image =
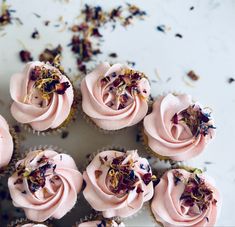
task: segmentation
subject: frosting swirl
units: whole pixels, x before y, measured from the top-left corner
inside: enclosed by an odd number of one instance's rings
[[[20,160],[16,165],[16,171],[8,180],[8,185],[10,193],[14,206],[23,208],[28,219],[38,222],[42,222],[51,217],[59,219],[72,209],[77,200],[77,193],[79,193],[81,189],[83,181],[81,173],[77,169],[75,162],[68,154],[60,154],[50,149],[44,150],[37,150],[28,153],[25,159]]]
[[[215,187],[201,174],[191,173],[185,170],[181,169],[175,169],[169,171],[165,173],[159,183],[155,188],[155,192],[154,197],[151,204],[151,208],[155,218],[159,222],[160,222],[165,226],[201,226],[205,227],[214,226],[216,221],[220,200],[219,193]]]
[[[124,65],[119,64],[115,64],[111,66],[107,63],[103,63],[97,67],[94,71],[87,75],[83,80],[81,84],[82,99],[82,106],[83,110],[94,122],[100,128],[107,130],[117,130],[134,125],[141,121],[147,113],[148,107],[147,99],[150,93],[150,86],[147,77],[142,73],[133,70]]]
[[[104,220],[93,220],[95,221],[90,221],[84,222],[76,226],[79,227],[98,227],[96,226],[105,227],[125,227],[124,223],[123,222],[119,223],[115,222],[117,221],[111,220],[110,221]]]
[[[50,129],[54,129],[60,126],[68,117],[70,113],[72,104],[73,104],[74,94],[72,86],[67,77],[61,73],[59,69],[51,65],[36,61],[28,63],[22,73],[19,73],[12,76],[10,83],[10,93],[13,100],[14,101],[11,107],[12,116],[19,122],[25,124],[29,124],[34,130],[43,131]]]
[[[48,227],[46,225],[42,224],[28,223],[29,224],[18,225],[15,227]]]
[[[11,135],[9,131],[9,127],[5,119],[0,115],[0,168],[4,167],[8,165],[11,159],[13,152],[14,145],[13,144],[13,140]]]
[[[213,138],[215,134],[214,126],[209,113],[206,112],[206,109],[202,109],[198,103],[193,103],[191,96],[187,95],[177,95],[169,94],[154,101],[152,112],[144,118],[144,132],[147,137],[149,146],[153,151],[162,156],[178,161],[183,161],[194,157],[201,153],[209,140]]]
[[[91,206],[98,211],[102,211],[105,218],[110,218],[116,216],[123,217],[127,217],[139,211],[143,205],[143,203],[151,199],[153,195],[153,185],[152,180],[154,176],[152,176],[150,165],[146,159],[139,157],[136,150],[128,151],[125,153],[113,150],[108,150],[97,154],[90,164],[87,166],[86,170],[83,174],[84,179],[86,182],[86,186],[83,192],[84,196]]]

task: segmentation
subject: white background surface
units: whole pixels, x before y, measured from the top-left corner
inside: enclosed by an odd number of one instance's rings
[[[136,69],[145,72],[153,82],[152,91],[153,97],[169,91],[185,92],[190,94],[197,100],[213,109],[213,115],[216,121],[217,135],[215,139],[207,148],[203,154],[190,162],[192,166],[206,168],[208,174],[214,177],[223,198],[223,205],[220,218],[217,223],[218,226],[235,226],[234,206],[235,202],[235,164],[234,160],[235,154],[235,84],[228,84],[227,79],[235,75],[235,0],[230,0],[147,0],[137,0],[128,2],[135,3],[149,14],[144,21],[138,21],[126,29],[120,26],[114,31],[108,26],[102,31],[105,40],[101,48],[104,54],[95,59],[94,65],[103,60],[114,60],[105,57],[112,52],[116,52],[118,56],[117,61],[124,62],[128,60],[136,62]],[[9,114],[10,97],[8,88],[10,76],[14,73],[22,70],[23,66],[18,57],[19,50],[23,49],[22,43],[31,51],[35,60],[46,44],[62,44],[64,48],[63,55],[63,63],[66,68],[72,68],[71,76],[77,75],[74,56],[66,45],[71,41],[72,33],[67,29],[63,32],[58,32],[63,26],[57,28],[52,25],[58,24],[58,17],[63,16],[68,25],[72,25],[81,8],[82,3],[101,4],[105,8],[109,9],[120,4],[125,4],[126,1],[89,1],[71,0],[67,3],[62,0],[42,0],[38,1],[26,0],[7,1],[17,12],[13,15],[20,18],[25,25],[20,26],[15,23],[4,28],[0,33],[0,98],[6,104],[0,104],[0,113],[12,123],[15,123]],[[28,136],[22,145],[30,146],[38,144],[50,144],[57,145],[68,151],[76,161],[77,165],[81,168],[86,155],[95,151],[107,145],[114,144],[134,149],[144,149],[141,145],[135,143],[136,133],[136,127],[121,132],[115,135],[103,135],[85,123],[79,116],[77,122],[69,128],[70,133],[67,139],[63,140],[58,136],[42,137]],[[88,213],[79,207],[84,206],[81,198],[76,208],[61,221],[57,222],[59,226],[68,226]],[[153,224],[153,220],[142,213],[131,220],[126,221],[129,225],[148,226]],[[200,80],[191,86],[185,83],[184,78],[186,73],[192,69],[200,76]],[[156,26],[163,24],[171,29],[164,34],[156,30]],[[30,37],[36,27],[41,36],[39,40],[35,40]],[[51,24],[47,27],[42,23],[46,20],[51,20]],[[182,39],[175,37],[175,32],[183,35]],[[157,68],[161,79],[157,78],[155,72]],[[41,18],[36,18],[33,12],[40,14]],[[192,6],[196,7],[192,11],[188,10]],[[212,162],[206,165],[205,162]],[[169,76],[171,80],[167,82]]]

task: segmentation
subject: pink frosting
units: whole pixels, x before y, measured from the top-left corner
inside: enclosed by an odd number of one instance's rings
[[[4,167],[8,165],[11,159],[13,153],[13,149],[14,145],[13,144],[13,140],[11,135],[9,131],[9,127],[5,119],[0,115],[0,168]]]
[[[176,120],[179,122],[174,122],[173,119],[175,114],[178,114],[180,119],[180,112],[188,108],[189,106],[194,104],[190,95],[177,95],[169,94],[164,97],[158,98],[154,103],[152,112],[144,118],[144,132],[148,139],[148,144],[151,149],[158,154],[162,156],[168,157],[173,160],[180,161],[187,160],[196,156],[201,153],[206,145],[210,139],[214,137],[215,131],[211,128],[209,128],[207,136],[200,133],[197,136],[193,135],[190,129],[184,121]],[[195,105],[200,106],[197,102]],[[212,123],[211,119],[209,123]]]
[[[125,75],[124,70],[132,70],[125,65],[117,64],[111,66],[107,63],[103,63],[97,67],[94,71],[87,75],[83,80],[81,84],[81,90],[83,99],[82,104],[83,111],[94,121],[96,125],[105,130],[115,130],[134,125],[141,121],[147,113],[148,107],[147,101],[150,91],[150,86],[147,78],[144,76],[136,82],[136,88],[138,92],[133,91],[134,88],[130,88],[131,81],[128,76],[124,76],[122,80],[118,82],[120,75]],[[137,73],[134,69],[132,72]]]
[[[146,183],[143,179],[148,175],[151,179],[152,176],[150,167],[148,161],[144,158],[139,157],[136,151],[132,150],[125,153],[113,150],[107,150],[109,151],[104,151],[98,154],[87,167],[85,172],[83,174],[84,179],[86,182],[86,187],[83,192],[84,196],[89,203],[94,209],[98,211],[102,211],[104,217],[109,218],[116,216],[125,217],[129,216],[139,211],[143,205],[143,203],[151,199],[153,195],[153,184],[151,180]],[[131,168],[133,177],[135,176],[137,180],[132,186],[130,190],[116,192],[111,189],[112,184],[110,174],[111,167],[113,162],[118,156],[124,159],[121,161],[121,165],[127,165],[133,162],[133,166]],[[121,180],[117,181],[121,183]]]
[[[42,224],[29,223],[27,224],[21,225],[17,225],[17,227],[48,227],[46,225]]]
[[[195,226],[205,227],[214,226],[216,221],[219,208],[221,203],[219,193],[215,187],[201,174],[197,175],[200,179],[204,181],[205,185],[212,191],[212,199],[204,210],[200,210],[196,204],[190,206],[185,204],[185,199],[182,198],[182,195],[185,189],[185,183],[189,178],[190,176],[194,177],[195,175],[182,169],[178,169],[176,170],[171,170],[165,173],[160,182],[155,188],[155,192],[154,197],[151,204],[151,208],[154,215],[157,221],[162,223],[164,227],[165,226],[178,226],[182,227],[184,226],[197,227]],[[175,176],[174,174],[177,170],[181,175],[182,173],[181,180],[176,182]]]
[[[14,118],[19,122],[24,124],[28,124],[35,130],[39,131],[43,131],[49,129],[53,129],[59,127],[66,119],[69,115],[73,101],[74,97],[73,89],[71,84],[67,77],[60,73],[61,78],[60,83],[67,82],[71,85],[70,86],[63,95],[55,93],[55,92],[51,95],[50,100],[46,100],[42,95],[38,89],[34,87],[35,82],[29,78],[32,70],[35,66],[43,66],[49,69],[57,70],[50,65],[35,61],[30,63],[26,64],[25,68],[22,73],[18,73],[13,75],[10,82],[10,92],[11,96],[14,101],[11,107],[11,112]]]
[[[16,172],[9,178],[8,183],[9,190],[13,201],[14,206],[23,208],[28,219],[39,222],[42,222],[51,217],[58,219],[62,218],[65,214],[71,210],[77,201],[77,193],[79,193],[81,189],[83,181],[81,173],[77,169],[75,162],[68,154],[60,154],[52,150],[48,149],[46,150],[37,150],[28,153],[25,159],[19,161],[16,165]],[[43,172],[45,176],[39,177]]]
[[[96,220],[94,221],[90,221],[84,222],[78,225],[77,227],[96,227],[100,225],[101,224],[103,225],[101,226],[110,227],[125,227],[124,223],[120,222],[122,223],[119,224],[113,220],[111,221],[103,221],[103,222],[100,220]]]

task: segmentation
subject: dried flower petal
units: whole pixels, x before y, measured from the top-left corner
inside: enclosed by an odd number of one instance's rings
[[[187,75],[188,77],[194,81],[197,81],[199,78],[199,76],[192,70],[188,72]]]
[[[47,49],[49,48],[44,49],[44,51],[39,55],[39,59],[40,61],[53,63],[54,59],[59,55],[61,55],[62,51],[62,46],[60,45],[59,44],[56,48],[52,49]]]
[[[97,180],[102,174],[102,171],[100,170],[95,170],[95,176]]]
[[[22,62],[26,63],[32,61],[33,59],[30,52],[26,50],[21,50],[19,53],[20,58]]]

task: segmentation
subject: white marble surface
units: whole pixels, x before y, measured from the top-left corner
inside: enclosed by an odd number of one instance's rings
[[[109,60],[106,53],[117,52],[119,61],[135,61],[137,69],[143,71],[153,80],[152,87],[152,95],[156,96],[168,91],[187,92],[202,103],[211,107],[216,120],[217,132],[217,137],[207,148],[203,154],[190,162],[192,166],[206,168],[208,174],[214,177],[223,198],[223,205],[220,218],[217,223],[218,226],[235,226],[234,206],[235,202],[235,166],[234,161],[235,131],[235,83],[228,85],[227,78],[235,76],[235,0],[134,0],[129,2],[137,4],[148,13],[146,20],[136,23],[126,29],[118,26],[116,30],[112,32],[109,26],[103,31],[105,42],[101,45],[104,54],[95,59],[94,65],[103,60]],[[59,32],[60,29],[53,26],[62,14],[67,24],[72,25],[83,3],[100,4],[106,8],[127,2],[118,0],[114,1],[71,0],[67,3],[62,0],[42,0],[38,1],[26,0],[12,0],[7,2],[17,11],[14,15],[20,18],[25,25],[20,26],[15,23],[4,28],[0,33],[0,98],[6,104],[0,104],[0,113],[8,118],[10,122],[15,123],[9,114],[9,108],[10,98],[8,89],[10,76],[22,69],[23,65],[19,60],[17,55],[23,44],[32,52],[35,59],[44,48],[47,43],[55,45],[62,43],[64,47],[63,56],[63,64],[68,68],[72,68],[71,76],[76,76],[75,58],[67,46],[72,35],[70,31]],[[29,146],[39,144],[50,144],[59,145],[74,157],[78,165],[81,166],[86,155],[108,144],[122,145],[131,148],[143,149],[141,145],[135,143],[136,128],[129,129],[116,135],[102,135],[84,122],[80,116],[78,121],[70,127],[70,133],[67,139],[63,140],[56,136],[44,137],[28,136],[23,145]],[[80,199],[76,208],[61,222],[57,222],[57,226],[67,226],[86,214],[83,209],[79,209],[82,203]],[[145,212],[127,221],[128,225],[139,226],[145,226],[154,225],[152,220]],[[200,75],[200,80],[191,86],[185,83],[184,78],[186,73],[192,69]],[[41,35],[40,40],[34,40],[30,38],[34,28],[38,29]],[[163,24],[171,29],[164,34],[156,30],[156,26]],[[52,20],[51,25],[46,28],[43,24],[43,20]],[[175,32],[183,35],[182,39],[175,37]],[[36,18],[33,12],[40,14],[41,18]],[[155,70],[159,72],[160,80],[156,77]],[[89,138],[93,138],[93,143],[87,142]],[[192,11],[188,10],[192,6],[196,7]],[[205,164],[208,160],[212,164]]]

